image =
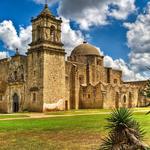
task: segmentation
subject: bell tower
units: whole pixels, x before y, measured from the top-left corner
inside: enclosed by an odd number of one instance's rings
[[[64,52],[64,50],[62,48],[63,44],[61,42],[61,26],[62,20],[56,19],[51,13],[49,9],[47,4],[45,4],[45,6],[43,10],[36,18],[32,18],[31,23],[32,21],[32,43],[30,44],[31,48],[30,50],[35,49],[33,48],[38,47],[45,46],[50,47],[54,50],[61,50],[59,51]]]
[[[41,13],[35,18],[32,18],[31,23],[32,21],[32,41],[29,48],[27,53],[28,59],[28,94],[29,104],[31,111],[43,111],[45,106],[50,104],[57,103],[61,100],[65,101],[65,50],[63,49],[63,45],[61,41],[61,26],[62,20],[60,19],[56,19],[52,14],[49,9],[47,4],[45,4],[45,6]]]

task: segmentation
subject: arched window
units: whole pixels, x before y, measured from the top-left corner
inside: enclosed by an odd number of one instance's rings
[[[74,61],[76,61],[76,56],[74,56]]]
[[[114,79],[114,84],[117,84],[118,82],[118,80],[116,79]]]
[[[125,95],[124,94],[123,101],[125,103],[126,103],[126,99],[127,100]]]
[[[84,83],[84,77],[85,76],[81,75],[79,77],[79,83],[82,84]]]
[[[54,42],[55,40],[55,27],[53,26],[51,26],[50,33],[51,41]]]
[[[0,101],[4,100],[3,99],[3,96],[1,94],[0,96]]]
[[[36,93],[33,93],[33,95],[32,99],[33,97],[32,101],[35,102],[36,100]]]
[[[40,40],[41,38],[41,30],[39,26],[37,28],[37,33],[36,37],[37,35],[37,40]]]
[[[119,108],[119,94],[120,93],[116,92],[115,99],[115,107],[118,108]]]
[[[21,75],[21,79],[23,82],[24,78],[24,75],[22,73]]]
[[[132,94],[133,93],[129,92],[129,102],[128,107],[131,108],[132,106]]]
[[[17,71],[14,71],[14,79],[17,80]]]

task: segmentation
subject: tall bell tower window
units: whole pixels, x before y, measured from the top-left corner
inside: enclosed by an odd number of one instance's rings
[[[0,96],[0,101],[4,100],[3,99],[3,96],[1,94]]]
[[[53,26],[51,26],[50,33],[52,43],[53,42],[55,41],[55,27]]]
[[[37,30],[37,40],[40,40],[41,38],[41,36],[40,33],[41,35],[40,31],[41,33],[40,28],[38,25]]]
[[[17,71],[14,71],[14,79],[17,80]]]
[[[125,95],[124,94],[123,101],[125,104],[127,99]]]

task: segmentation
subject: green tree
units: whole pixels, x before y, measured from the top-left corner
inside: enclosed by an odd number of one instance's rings
[[[105,127],[110,130],[108,137],[106,137],[103,141],[102,146],[101,144],[100,150],[146,150],[149,148],[142,142],[144,134],[144,133],[139,124],[139,123],[134,120],[132,116],[133,115],[131,111],[129,109],[123,108],[119,108],[121,109],[115,109],[107,119],[108,123],[109,124]]]

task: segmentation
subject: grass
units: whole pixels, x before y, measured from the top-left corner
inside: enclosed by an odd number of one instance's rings
[[[82,112],[86,115],[76,116],[64,116],[53,118],[34,119],[14,120],[0,121],[0,149],[5,150],[78,150],[92,150],[90,149],[96,150],[99,146],[103,137],[107,134],[107,132],[104,127],[106,124],[105,118],[108,117],[108,114],[97,114],[87,115],[83,110]],[[146,115],[142,112],[134,114],[135,119],[140,122],[140,123],[146,132],[145,141],[150,145],[150,115]],[[92,110],[88,110],[89,112],[93,112]]]

